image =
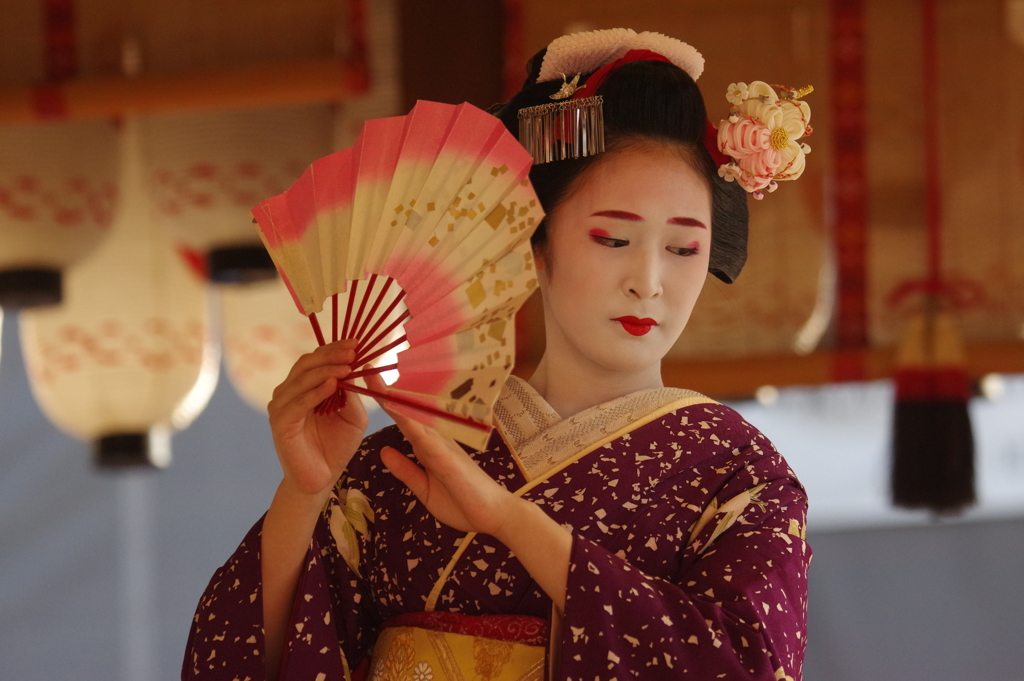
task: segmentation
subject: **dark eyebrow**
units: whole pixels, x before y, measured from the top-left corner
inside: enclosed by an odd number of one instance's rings
[[[644,221],[644,218],[631,212],[615,210],[607,210],[594,213],[590,217],[605,217],[633,222]],[[706,229],[706,225],[697,219],[688,217],[673,217],[667,221],[667,224],[702,228]]]
[[[644,219],[640,216],[630,212],[614,210],[607,210],[605,211],[600,211],[595,213],[590,217],[598,216],[629,221],[643,221]]]
[[[674,217],[667,221],[667,224],[697,227],[706,229],[706,225],[698,220],[687,217]]]

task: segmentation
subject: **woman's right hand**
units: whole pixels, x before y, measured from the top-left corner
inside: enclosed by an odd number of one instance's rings
[[[355,358],[356,340],[343,340],[322,346],[299,358],[284,381],[276,388],[268,407],[269,419],[274,442],[284,474],[284,483],[298,494],[320,496],[332,488],[357,450],[363,438],[368,421],[367,413],[357,395],[349,394],[345,406],[336,412],[319,415],[314,413],[314,407],[337,391],[338,383],[352,372],[350,364]]]
[[[358,396],[349,393],[344,408],[332,413],[314,414],[314,407],[337,391],[338,383],[352,372],[350,364],[355,358],[356,340],[344,340],[323,346],[299,358],[284,381],[275,389],[268,411],[273,438],[284,476],[263,522],[261,541],[265,658],[268,680],[277,679],[295,592],[311,537],[328,495],[359,447],[369,420]]]

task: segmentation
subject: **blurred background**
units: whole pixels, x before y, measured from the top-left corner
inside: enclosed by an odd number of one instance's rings
[[[708,62],[699,83],[714,122],[727,116],[726,87],[741,80],[814,87],[811,149],[803,179],[752,205],[748,266],[734,286],[710,278],[689,326],[664,364],[665,384],[697,390],[732,405],[776,443],[809,490],[812,562],[807,680],[863,679],[1008,681],[1024,678],[1024,111],[1024,0],[544,0],[0,0],[0,306],[4,307],[0,361],[0,668],[3,679],[172,679],[178,676],[192,613],[206,582],[268,505],[280,477],[264,407],[293,360],[316,343],[263,252],[248,211],[260,200],[284,190],[312,160],[353,143],[367,118],[404,114],[418,98],[490,107],[521,87],[527,58],[565,32],[624,26],[665,33],[696,45]],[[973,430],[974,501],[912,509],[893,506],[890,479],[895,403],[921,397],[904,381],[914,363],[914,320],[937,307],[943,315],[924,315],[930,371],[960,377],[956,394]],[[517,373],[528,375],[544,349],[537,300],[530,300],[517,321]],[[375,411],[371,429],[389,421]]]

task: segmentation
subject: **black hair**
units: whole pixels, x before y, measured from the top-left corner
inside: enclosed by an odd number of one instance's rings
[[[712,201],[712,221],[709,271],[724,282],[733,283],[746,261],[748,216],[746,191],[736,182],[728,183],[718,175],[716,165],[703,143],[707,117],[703,98],[693,79],[683,70],[669,63],[647,60],[630,62],[613,70],[595,94],[603,96],[606,151],[613,151],[639,144],[666,144],[678,147],[688,162],[709,185]],[[603,157],[599,155],[534,165],[530,172],[530,179],[545,211],[550,215],[567,196],[582,173]],[[551,102],[550,96],[558,91],[562,84],[560,80],[536,83],[546,48],[533,57],[528,65],[528,76],[523,88],[506,103],[493,106],[492,111],[512,133],[518,136],[518,111],[523,108]],[[547,238],[545,219],[534,233],[532,241],[536,248],[543,249]]]

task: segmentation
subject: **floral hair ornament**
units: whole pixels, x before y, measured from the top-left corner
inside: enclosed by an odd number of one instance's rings
[[[760,81],[749,83],[734,83],[729,86],[726,96],[731,105],[728,121],[721,121],[717,134],[718,151],[731,159],[719,166],[719,175],[727,181],[736,181],[756,199],[763,199],[763,191],[774,192],[779,181],[797,179],[804,171],[805,157],[811,150],[808,144],[796,141],[811,134],[810,119],[810,107],[800,99],[813,91],[811,85],[797,90],[779,85],[779,94],[772,86]]]

